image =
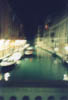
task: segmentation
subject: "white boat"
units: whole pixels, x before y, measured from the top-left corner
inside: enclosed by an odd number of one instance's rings
[[[31,51],[27,50],[27,52],[26,50],[24,54],[27,55],[32,55],[33,53],[33,51]]]
[[[4,67],[7,66],[12,66],[16,64],[18,60],[20,60],[23,55],[21,52],[17,52],[12,55],[12,56],[4,58],[0,64],[0,66]]]
[[[11,56],[4,59],[2,60],[7,62],[8,60],[9,62],[14,61],[15,62],[21,59],[24,54],[23,52],[16,52],[11,55]]]
[[[22,48],[26,49],[31,45],[29,44],[24,44],[26,45]]]
[[[8,67],[13,66],[17,63],[13,61],[2,61],[0,64],[1,68],[2,67],[10,66]]]
[[[27,50],[32,50],[33,52],[34,48],[30,46],[30,47],[27,48]]]
[[[7,54],[9,55],[5,55],[5,56],[0,58],[0,62],[4,59],[10,56],[12,54]]]
[[[24,52],[25,55],[32,55],[34,51],[34,48],[31,46],[27,48]]]
[[[19,52],[17,52],[13,54],[9,59],[10,60],[12,60],[17,61],[21,59],[24,54],[25,53]]]

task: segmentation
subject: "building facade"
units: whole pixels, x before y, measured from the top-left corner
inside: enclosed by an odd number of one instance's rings
[[[4,38],[4,39],[13,39],[14,38],[16,39],[17,38],[18,39],[19,38],[19,34],[20,34],[20,25],[21,23],[20,23],[19,18],[16,16],[16,14],[13,12],[13,10],[8,2],[8,0],[7,1],[6,0],[0,0],[0,38]],[[22,33],[22,34],[24,34]],[[23,35],[22,36],[23,36]]]
[[[66,54],[64,53],[68,54],[68,50],[64,49],[68,47],[68,15],[64,13],[65,14],[58,16],[60,17],[55,17],[50,24],[49,26],[49,23],[46,23],[44,28],[42,32],[43,36],[44,37],[40,37],[40,35],[38,35],[35,41],[35,45],[36,44],[41,47],[46,49],[50,49],[52,51],[57,52],[62,55]],[[55,49],[56,48],[58,49]]]

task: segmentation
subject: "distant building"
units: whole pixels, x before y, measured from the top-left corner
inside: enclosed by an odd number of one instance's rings
[[[8,18],[9,14],[8,16],[9,9],[8,2],[5,1],[7,0],[0,0],[0,38],[7,37],[8,33],[8,28],[9,16]]]
[[[8,2],[8,0],[0,0],[0,38],[4,38],[7,39],[11,38],[11,39],[15,38],[19,38],[20,26],[21,23],[20,22],[18,18],[13,12],[13,11]]]

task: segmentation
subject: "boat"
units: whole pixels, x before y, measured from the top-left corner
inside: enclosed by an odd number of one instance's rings
[[[15,62],[21,59],[24,54],[23,52],[17,52],[13,53],[10,57],[6,57],[6,58],[2,60],[4,61],[14,61]]]
[[[66,64],[68,64],[68,55],[64,55],[62,59],[63,59],[63,63]]]
[[[13,54],[9,59],[10,60],[12,60],[17,61],[21,59],[24,54],[23,52],[17,52]]]
[[[0,62],[2,62],[2,60],[10,56],[12,54],[9,54],[5,56],[0,58]]]
[[[32,55],[33,53],[33,51],[26,50],[24,53],[24,55]]]
[[[19,59],[20,61],[21,57],[22,59],[23,53],[19,52],[17,52],[13,54],[9,57],[4,58],[1,62],[0,65],[2,67],[8,66],[12,66],[16,64]]]
[[[25,46],[23,48],[24,50],[28,48],[30,45],[31,44],[25,44]]]
[[[30,46],[30,47],[27,48],[27,50],[32,50],[33,52],[34,48]]]
[[[0,64],[1,67],[8,67],[9,66],[10,67],[15,65],[17,63],[13,61],[2,61]]]
[[[29,47],[25,50],[24,55],[32,55],[34,51],[34,48],[30,46],[31,47]]]

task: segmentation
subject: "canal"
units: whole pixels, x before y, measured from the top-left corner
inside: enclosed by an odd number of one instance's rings
[[[26,81],[31,81],[35,82],[42,81],[40,82],[45,81],[53,81],[57,82],[58,81],[62,82],[67,82],[68,72],[68,66],[63,64],[62,60],[58,57],[53,56],[51,53],[46,51],[47,50],[43,50],[40,48],[36,48],[36,51],[34,55],[30,56],[24,56],[20,61],[19,60],[15,66],[2,68],[0,70],[0,85],[5,83],[8,84],[16,84],[16,83],[20,84],[24,82],[24,81],[28,82]],[[9,73],[10,74],[7,81],[4,79],[4,75],[7,73]],[[66,84],[68,83],[64,83]]]

